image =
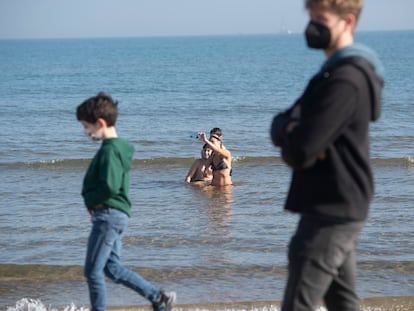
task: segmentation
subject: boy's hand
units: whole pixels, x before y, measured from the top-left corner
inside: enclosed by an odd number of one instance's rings
[[[102,204],[99,204],[97,205],[93,208],[92,209],[88,209],[88,213],[91,215],[93,214],[95,209],[103,208],[106,206]]]

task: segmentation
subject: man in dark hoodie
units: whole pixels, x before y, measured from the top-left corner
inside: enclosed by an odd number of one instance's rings
[[[87,135],[94,140],[102,140],[102,144],[89,166],[83,181],[82,194],[87,210],[91,216],[92,228],[88,241],[84,272],[88,285],[92,311],[106,311],[106,293],[105,276],[117,283],[121,284],[133,290],[152,302],[153,311],[171,311],[177,295],[173,292],[166,293],[160,290],[152,284],[134,272],[122,266],[120,258],[122,244],[121,240],[127,226],[128,219],[131,213],[131,203],[129,197],[129,189],[131,165],[134,151],[134,147],[128,142],[118,136],[115,125],[118,113],[118,103],[105,93],[101,93],[88,99],[78,106],[76,112],[77,118],[83,126]]]
[[[282,305],[282,311],[314,310],[323,300],[328,310],[359,310],[359,303],[354,284],[356,271],[355,249],[358,236],[364,225],[373,193],[373,178],[370,165],[369,144],[369,123],[379,118],[381,93],[383,84],[382,67],[375,53],[367,47],[354,43],[354,31],[363,5],[362,0],[305,0],[305,6],[309,13],[310,21],[304,33],[309,47],[324,50],[327,59],[318,73],[311,79],[302,95],[288,110],[275,116],[271,128],[271,136],[274,144],[281,148],[282,159],[293,169],[292,179],[284,209],[301,214],[297,229],[290,242],[288,256],[288,279]]]

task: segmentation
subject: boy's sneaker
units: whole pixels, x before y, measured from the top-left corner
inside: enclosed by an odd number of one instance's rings
[[[161,294],[159,302],[155,303],[152,304],[153,308],[154,311],[171,311],[174,304],[176,300],[176,293],[174,292],[166,292],[160,291],[160,295]]]

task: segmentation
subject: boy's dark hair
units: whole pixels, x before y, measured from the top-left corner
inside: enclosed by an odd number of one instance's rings
[[[103,92],[101,92],[94,96],[87,99],[77,107],[76,114],[78,121],[85,121],[93,124],[96,123],[99,118],[104,119],[106,122],[108,127],[115,126],[116,121],[118,113],[118,102],[113,100],[111,96]]]

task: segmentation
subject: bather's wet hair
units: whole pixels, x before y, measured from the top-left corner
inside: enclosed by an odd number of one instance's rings
[[[210,138],[213,135],[215,135],[219,137],[222,137],[222,130],[219,128],[217,127],[210,130]]]

